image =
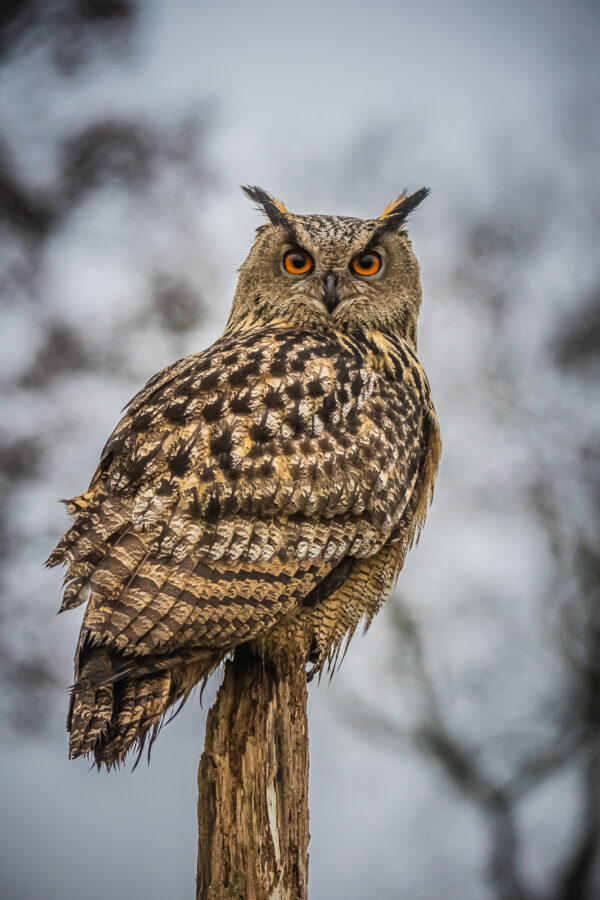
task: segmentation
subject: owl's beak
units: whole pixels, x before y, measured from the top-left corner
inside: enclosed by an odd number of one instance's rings
[[[337,278],[333,273],[329,272],[325,277],[324,282],[324,291],[322,300],[329,313],[332,313],[337,304],[338,300],[336,289],[337,283]]]

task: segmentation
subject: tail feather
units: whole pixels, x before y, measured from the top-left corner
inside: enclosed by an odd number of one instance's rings
[[[113,691],[112,686],[102,686],[92,690],[74,691],[71,696],[71,700],[67,722],[67,729],[70,734],[70,757],[89,754],[97,742],[101,741],[108,727],[113,706]]]
[[[130,677],[126,663],[121,670],[128,673],[120,678],[108,672],[103,683],[98,683],[98,674],[90,676],[90,671],[94,672],[94,650],[91,659],[83,669],[81,679],[73,688],[67,726],[70,736],[69,758],[93,755],[97,765],[110,768],[123,762],[129,751],[136,749],[141,754],[149,736],[149,750],[157,735],[164,717],[171,706],[178,701],[183,703],[198,683],[206,680],[220,661],[220,657],[208,652],[199,652],[195,661],[177,665],[178,659],[172,659],[172,667],[142,675],[136,670],[136,678]]]
[[[127,684],[117,717],[115,738],[104,748],[109,755],[118,754],[121,747],[131,747],[139,740],[139,750],[143,750],[146,735],[150,729],[157,732],[164,714],[173,701],[171,697],[172,681],[170,674],[139,680]]]

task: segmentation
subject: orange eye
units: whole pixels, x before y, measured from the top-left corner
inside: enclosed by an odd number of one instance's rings
[[[370,276],[376,274],[381,269],[382,261],[381,257],[377,252],[369,251],[354,257],[351,262],[351,268],[357,275]]]
[[[300,248],[294,248],[287,251],[284,255],[283,260],[284,268],[288,273],[296,275],[304,274],[310,271],[314,267],[314,262],[311,256],[304,250]]]

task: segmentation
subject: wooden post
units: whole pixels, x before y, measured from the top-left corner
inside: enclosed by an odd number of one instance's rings
[[[198,772],[198,843],[197,900],[305,900],[307,893],[308,855],[308,728],[306,712],[306,649],[302,641],[289,641],[285,644],[257,647],[242,645],[225,665],[224,679],[207,719],[205,745]]]

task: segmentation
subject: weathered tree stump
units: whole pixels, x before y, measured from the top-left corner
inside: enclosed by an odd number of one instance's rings
[[[198,845],[197,900],[304,900],[307,895],[309,823],[308,800],[308,727],[306,711],[306,648],[301,640],[284,645],[266,644],[258,650],[250,644],[238,647],[232,660],[226,663],[223,681],[207,718],[205,745],[198,772]]]

